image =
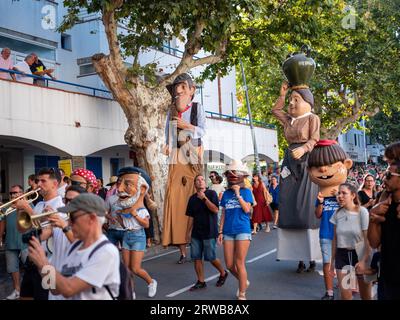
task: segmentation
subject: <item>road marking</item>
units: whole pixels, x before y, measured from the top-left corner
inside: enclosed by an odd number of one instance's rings
[[[176,291],[170,294],[166,295],[166,297],[171,298],[176,296],[184,292],[189,290],[195,283],[192,283],[192,284],[186,287]],[[211,276],[206,279],[205,278],[205,282],[212,280],[218,277],[219,277],[220,274],[218,273],[215,275]]]
[[[176,296],[180,294],[189,290],[195,283],[192,283],[192,284],[176,291],[167,295],[166,296],[166,297],[171,298]],[[277,251],[276,247],[275,249],[271,250],[270,251],[255,257],[251,259],[246,261],[247,264],[256,261],[265,257]],[[220,274],[218,273],[205,279],[206,282],[214,279],[218,277],[219,277]]]
[[[180,249],[175,249],[177,250],[169,251],[170,252],[160,254],[143,260],[141,261],[144,262],[156,259],[160,257],[168,255],[172,253],[178,252],[179,250]],[[185,247],[188,248],[190,248],[190,246]]]
[[[246,261],[247,264],[251,263],[260,259],[273,253],[277,251],[276,247],[275,249],[271,250],[268,252],[260,255],[252,259]]]
[[[175,250],[161,254],[145,259],[142,261],[144,262],[156,259],[160,257],[168,255],[179,251],[179,249],[178,249],[176,250]]]

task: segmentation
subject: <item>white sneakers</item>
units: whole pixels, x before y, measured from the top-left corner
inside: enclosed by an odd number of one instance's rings
[[[136,300],[136,294],[134,290],[132,292],[132,300]]]
[[[14,290],[10,295],[6,297],[6,300],[15,300],[20,298],[20,292],[16,290]]]
[[[239,287],[236,293],[236,297],[239,298],[240,294]],[[248,288],[250,284],[249,280],[247,280],[246,285],[247,285],[246,290]]]
[[[157,289],[157,282],[154,278],[152,282],[152,284],[151,282],[148,286],[148,297],[152,298],[153,297],[156,295]]]

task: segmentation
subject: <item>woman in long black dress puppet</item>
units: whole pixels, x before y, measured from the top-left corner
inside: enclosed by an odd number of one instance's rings
[[[321,251],[319,245],[319,222],[314,215],[315,207],[315,200],[318,194],[318,186],[309,179],[307,168],[307,162],[309,154],[320,137],[320,118],[312,112],[314,104],[314,98],[308,86],[308,82],[312,75],[315,68],[315,61],[302,53],[293,55],[284,62],[283,70],[290,83],[284,82],[281,87],[280,95],[273,108],[273,114],[283,126],[285,137],[289,145],[286,150],[281,170],[279,207],[280,211],[278,226],[278,247],[277,260],[292,260],[299,261],[297,272],[303,272],[306,268],[304,261],[310,261],[310,268],[306,271],[313,271],[315,267],[315,260],[321,259]],[[287,112],[283,111],[286,96],[290,88],[291,92]]]

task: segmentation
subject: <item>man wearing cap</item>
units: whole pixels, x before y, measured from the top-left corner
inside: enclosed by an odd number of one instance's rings
[[[186,209],[188,201],[191,195],[195,193],[194,180],[195,176],[201,173],[202,169],[202,155],[203,151],[201,138],[205,135],[205,124],[206,118],[203,106],[199,103],[193,101],[194,95],[196,89],[192,79],[187,73],[178,75],[172,84],[167,87],[172,96],[172,107],[167,116],[166,133],[166,145],[165,152],[169,157],[169,169],[166,194],[165,192],[163,227],[162,242],[163,246],[174,245],[178,245],[180,250],[181,256],[178,263],[185,263],[186,255],[186,237],[189,218],[186,214]]]
[[[71,178],[71,185],[78,185],[86,189],[88,193],[92,193],[96,190],[97,186],[97,181],[96,177],[92,171],[87,169],[80,168],[75,170],[74,170],[70,178]]]
[[[119,269],[119,254],[117,249],[107,239],[102,233],[101,227],[105,217],[105,209],[104,202],[101,198],[94,194],[84,193],[76,197],[63,208],[59,208],[60,212],[69,213],[70,217],[70,222],[74,236],[79,240],[71,246],[63,264],[61,272],[55,271],[54,267],[49,262],[37,239],[31,238],[29,249],[29,256],[41,273],[41,277],[50,277],[50,282],[54,281],[55,289],[52,289],[53,294],[58,294],[63,296],[67,299],[76,300],[112,300],[111,293],[113,297],[117,297],[119,293],[120,276]],[[55,278],[51,276],[55,274]]]
[[[120,181],[117,195],[119,199],[112,205],[112,212],[116,213],[118,221],[124,229],[122,248],[122,253],[124,264],[135,274],[147,282],[148,286],[148,297],[154,297],[157,290],[157,281],[150,276],[141,266],[146,248],[146,237],[144,228],[148,228],[150,215],[144,204],[144,199],[146,194],[151,186],[151,179],[143,169],[135,167],[124,167],[119,170],[118,174]]]
[[[281,171],[279,205],[278,251],[277,256],[278,260],[291,260],[300,261],[296,272],[301,272],[305,269],[303,261],[315,261],[321,258],[320,248],[316,245],[319,241],[319,220],[314,216],[315,204],[319,187],[309,179],[307,168],[307,159],[320,137],[320,120],[318,116],[311,112],[314,105],[314,98],[309,88],[303,86],[300,88],[292,87],[292,92],[289,101],[288,112],[283,111],[286,95],[289,89],[288,83],[284,82],[281,87],[280,95],[273,108],[272,113],[283,126],[284,134],[289,146],[285,153]],[[310,270],[314,269],[316,265],[310,264]]]

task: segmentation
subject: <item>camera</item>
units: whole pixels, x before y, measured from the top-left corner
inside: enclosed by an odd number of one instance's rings
[[[40,236],[42,232],[42,229],[34,229],[36,228],[32,229],[22,235],[22,242],[26,244],[28,244],[32,237],[36,237],[40,242]]]

